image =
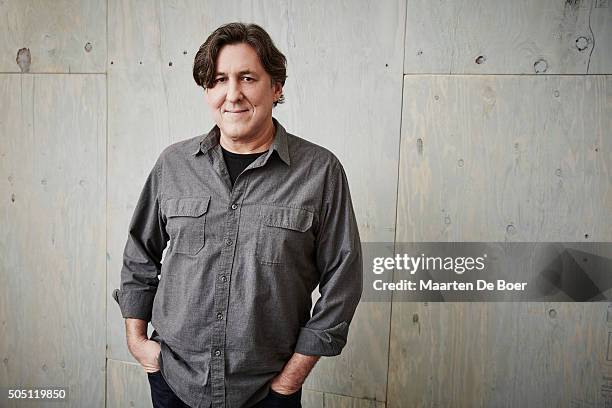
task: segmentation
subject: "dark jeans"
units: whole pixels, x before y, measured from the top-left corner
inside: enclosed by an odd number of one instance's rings
[[[296,392],[289,395],[284,395],[276,392],[271,389],[266,397],[255,405],[253,408],[302,408],[301,399],[302,387]]]
[[[148,380],[150,385],[153,408],[191,408],[177,397],[167,383],[159,370],[153,373],[147,373]]]
[[[190,407],[177,397],[161,375],[161,370],[153,373],[147,373],[148,378],[151,390],[152,403],[154,408],[188,408]],[[271,390],[265,398],[256,404],[253,408],[302,408],[301,403],[301,395],[302,391],[301,387],[298,391],[290,395],[284,395]]]

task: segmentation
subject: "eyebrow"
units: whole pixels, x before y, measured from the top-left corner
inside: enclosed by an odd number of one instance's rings
[[[252,74],[256,74],[256,73],[247,69],[248,70],[243,70],[238,73],[239,75]],[[226,75],[226,73],[222,72],[217,72],[216,71],[215,76],[223,75]]]

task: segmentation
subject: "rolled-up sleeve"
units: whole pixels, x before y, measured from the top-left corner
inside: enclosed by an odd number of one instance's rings
[[[321,211],[319,227],[316,237],[316,260],[320,275],[319,290],[321,296],[316,302],[310,319],[300,330],[295,352],[306,355],[332,356],[340,354],[346,343],[350,324],[362,294],[363,286],[361,245],[346,174],[338,161],[330,172],[331,177]]]
[[[161,158],[160,156],[149,174],[138,200],[130,223],[127,241],[124,247],[120,289],[115,289],[112,295],[120,308],[123,318],[135,318],[150,321],[153,303],[159,282],[158,276],[161,270],[161,262],[163,251],[169,239],[165,226],[165,221],[160,210],[161,170]]]

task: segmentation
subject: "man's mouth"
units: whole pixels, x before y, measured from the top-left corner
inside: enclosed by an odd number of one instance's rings
[[[241,110],[226,110],[225,113],[231,113],[235,114],[247,112],[248,110],[249,109],[245,109]]]

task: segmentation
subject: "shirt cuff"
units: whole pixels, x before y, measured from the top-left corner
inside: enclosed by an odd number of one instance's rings
[[[112,294],[113,298],[118,304],[121,310],[122,316],[125,318],[134,318],[144,320],[148,322],[151,320],[152,307],[155,295],[155,292],[145,291],[140,290],[124,291],[117,289],[115,289]]]
[[[301,328],[295,349],[295,352],[306,355],[323,356],[334,356],[340,354],[347,340],[349,324],[345,321],[342,322],[332,328],[320,330],[304,327]]]

